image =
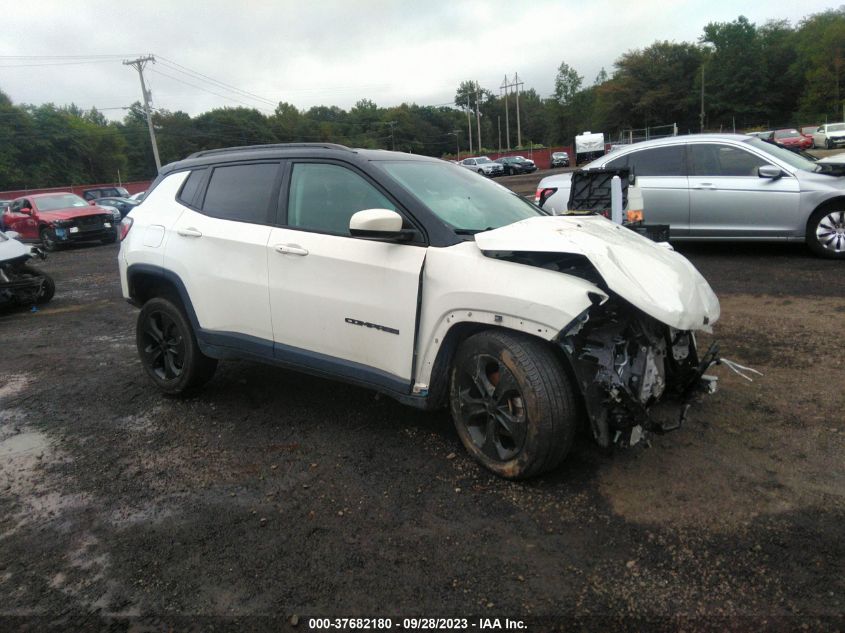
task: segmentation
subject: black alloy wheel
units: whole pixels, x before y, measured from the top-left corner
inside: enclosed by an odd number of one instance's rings
[[[185,360],[185,343],[183,334],[180,330],[178,325],[172,317],[163,311],[151,311],[147,316],[142,327],[143,352],[147,358],[145,363],[160,379],[169,381],[179,378],[183,372]]]
[[[200,349],[192,328],[181,306],[167,298],[157,297],[146,302],[139,313],[136,331],[136,343],[143,368],[162,391],[172,394],[180,394],[192,388],[202,385],[212,377],[217,367],[217,360],[204,355]]]
[[[479,354],[473,357],[473,364],[456,374],[456,380],[462,421],[474,445],[490,459],[503,462],[513,459],[523,447],[526,433],[527,421],[524,402],[519,386],[512,372],[495,357],[485,354]]]
[[[505,330],[493,329],[480,332],[466,339],[457,350],[452,365],[450,381],[450,410],[459,436],[467,451],[485,467],[502,477],[513,479],[525,478],[553,469],[564,459],[570,448],[577,424],[578,410],[571,383],[559,358],[547,342],[521,333]]]

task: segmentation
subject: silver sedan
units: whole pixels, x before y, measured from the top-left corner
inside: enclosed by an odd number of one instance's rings
[[[750,136],[713,134],[681,136],[638,143],[618,149],[587,165],[584,169],[627,168],[635,174],[637,185],[642,189],[645,222],[670,225],[670,240],[729,240],[804,241],[819,256],[845,259],[845,177],[797,154]],[[569,200],[570,174],[545,177],[538,186],[537,198],[545,209],[555,213],[565,212]]]

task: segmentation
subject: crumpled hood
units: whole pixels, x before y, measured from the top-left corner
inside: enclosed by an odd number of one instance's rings
[[[551,216],[531,218],[497,229],[477,234],[474,241],[482,251],[556,252],[583,255],[588,258],[611,290],[639,309],[667,325],[684,330],[710,330],[710,326],[718,320],[720,313],[719,302],[706,280],[685,257],[600,216]]]

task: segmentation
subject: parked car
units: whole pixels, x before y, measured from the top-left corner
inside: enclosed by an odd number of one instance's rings
[[[773,139],[776,144],[787,149],[795,151],[804,151],[813,147],[813,138],[800,133],[797,129],[782,129],[774,131]]]
[[[15,199],[3,216],[5,229],[17,232],[23,241],[40,242],[45,250],[52,251],[61,245],[73,242],[94,240],[109,243],[116,241],[117,234],[115,220],[112,212],[98,206],[92,206],[80,197],[71,193],[49,193],[45,194],[35,194]]]
[[[799,128],[800,132],[806,136],[812,137],[813,133],[817,131],[820,126],[816,125],[810,126],[803,126]]]
[[[644,199],[644,217],[648,223],[669,224],[672,241],[691,240],[736,240],[803,241],[819,256],[845,259],[845,178],[791,151],[746,135],[706,134],[654,140],[635,144],[607,155],[587,165],[585,169],[626,167],[633,170]],[[543,202],[543,208],[554,213],[565,212],[569,196],[570,173],[545,177],[538,185],[536,200]]]
[[[537,168],[534,161],[527,159],[522,156],[509,156],[496,159],[495,161],[503,166],[505,175],[511,175],[527,173],[532,173],[537,170]]]
[[[463,167],[482,175],[489,177],[499,176],[504,174],[504,166],[491,160],[489,157],[473,157],[464,159],[460,164]]]
[[[601,446],[635,444],[645,430],[677,428],[650,418],[651,404],[676,399],[681,413],[693,391],[713,385],[702,373],[715,359],[715,350],[698,355],[693,330],[708,329],[719,317],[719,303],[706,281],[685,257],[598,216],[586,218],[552,217],[507,189],[437,159],[381,150],[354,150],[334,144],[299,144],[203,151],[162,168],[143,205],[122,220],[119,263],[123,295],[140,308],[136,332],[138,353],[146,375],[164,392],[179,395],[210,380],[220,359],[247,358],[361,385],[425,410],[449,406],[461,441],[476,459],[503,478],[529,477],[554,467],[566,457],[578,425],[586,421]]]
[[[4,231],[3,216],[6,210],[10,205],[12,201],[3,199],[5,200],[0,200],[0,231]]]
[[[118,221],[124,217],[133,209],[139,205],[140,201],[133,200],[129,198],[115,197],[102,197],[97,200],[97,204],[100,206],[107,206],[115,208],[119,211],[120,217]]]
[[[824,148],[831,149],[836,146],[845,145],[845,123],[833,123],[819,126],[816,131],[812,134],[813,148]]]
[[[551,156],[551,168],[562,167],[568,167],[570,162],[568,153],[564,151],[558,152],[553,152]]]
[[[774,142],[774,136],[775,132],[771,130],[766,131],[756,131],[746,133],[750,136],[753,136],[767,142]]]
[[[96,200],[103,197],[129,197],[128,191],[122,187],[103,187],[99,188],[93,188],[82,190],[82,196],[86,201]]]
[[[53,278],[37,267],[31,265],[30,260],[36,257],[45,259],[47,254],[35,247],[26,246],[18,240],[19,235],[12,231],[6,233],[0,230],[0,306],[13,305],[27,307],[48,303],[54,295],[55,285]]]

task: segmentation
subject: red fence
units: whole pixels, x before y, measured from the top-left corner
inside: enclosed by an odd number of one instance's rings
[[[70,192],[81,196],[83,190],[96,188],[122,186],[131,194],[146,191],[152,182],[149,179],[144,181],[137,181],[120,183],[106,183],[79,185],[72,185],[61,187],[44,188],[4,191],[0,192],[0,199],[10,200],[27,195],[43,193]]]

